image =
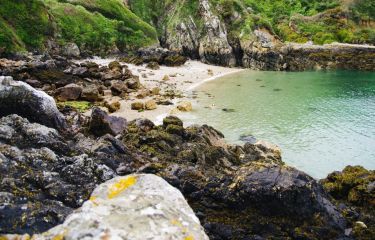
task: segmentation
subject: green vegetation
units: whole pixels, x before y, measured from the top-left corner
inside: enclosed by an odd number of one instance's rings
[[[286,41],[304,43],[310,40],[317,44],[322,44],[335,42],[354,43],[370,43],[375,44],[375,29],[370,25],[374,23],[375,4],[374,1],[368,0],[344,1],[336,0],[302,0],[298,1],[290,0],[266,0],[262,1],[252,0],[212,0],[226,24],[229,30],[232,34],[237,36],[240,34],[245,37],[255,29],[263,28],[280,37],[281,40]],[[241,14],[241,18],[233,19],[234,13]]]
[[[83,6],[86,9],[92,12],[97,12],[109,19],[117,21],[117,29],[120,33],[122,35],[118,37],[117,42],[120,47],[125,47],[132,45],[132,44],[138,47],[154,43],[157,39],[157,34],[154,28],[145,22],[140,18],[123,5],[123,1],[119,0],[108,0],[104,1],[100,0],[69,0],[70,3]]]
[[[67,101],[65,102],[60,102],[57,104],[59,108],[70,107],[75,109],[83,113],[89,110],[93,105],[92,103],[85,101]]]
[[[105,53],[117,48],[121,50],[131,50],[157,43],[158,38],[163,41],[166,30],[172,30],[181,22],[190,23],[192,18],[198,30],[202,28],[204,24],[199,12],[199,0],[128,0],[129,7],[121,0],[0,0],[0,53],[9,53],[28,50],[44,50],[47,40],[55,40],[61,45],[71,42],[77,43],[82,50],[88,52]],[[209,0],[212,6],[211,10],[220,17],[226,25],[230,39],[243,38],[251,38],[254,29],[266,29],[284,41],[297,42],[303,43],[309,41],[319,44],[335,42],[375,44],[375,2],[371,0],[277,0]]]
[[[278,36],[281,40],[286,41],[304,43],[308,41],[312,41],[317,44],[337,42],[352,43],[370,43],[375,44],[375,35],[374,24],[375,3],[371,0],[354,0],[350,1],[336,0],[265,0],[261,1],[255,0],[210,0],[214,13],[220,16],[226,25],[229,34],[229,38],[233,39],[239,36],[242,38],[251,38],[252,31],[256,29],[265,29]],[[182,21],[189,23],[191,18],[194,20],[198,28],[202,27],[203,23],[199,11],[199,0],[174,1],[168,0],[129,0],[131,10],[139,16],[145,21],[153,25],[157,28],[160,37],[162,37],[166,30],[175,28],[178,23]]]
[[[16,51],[35,50],[44,50],[47,39],[53,39],[62,45],[68,42],[75,42],[85,51],[106,52],[117,47],[121,50],[129,49],[133,49],[153,44],[157,42],[157,35],[155,29],[148,24],[144,22],[127,8],[121,0],[109,0],[105,1],[95,0],[86,1],[74,0],[0,0],[0,52],[11,53]]]
[[[20,0],[16,1],[10,0],[0,0],[0,49],[3,48],[3,52],[7,52],[25,50],[25,46],[31,49],[39,49],[43,48],[43,44],[47,38],[51,36],[52,25],[49,20],[49,15],[46,8],[42,2],[35,0]]]

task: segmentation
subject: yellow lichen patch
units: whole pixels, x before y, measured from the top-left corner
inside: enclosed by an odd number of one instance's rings
[[[64,235],[62,234],[57,234],[59,235],[55,235],[52,239],[53,240],[63,240],[64,239]]]
[[[98,198],[95,196],[91,196],[89,200],[92,201],[94,201]]]
[[[171,222],[171,224],[181,227],[182,227],[182,223],[178,220],[176,219],[172,219]]]
[[[107,197],[110,199],[117,197],[119,194],[136,183],[136,177],[132,176],[131,176],[124,179],[122,179],[115,183],[109,188]]]
[[[190,235],[186,237],[185,236],[184,240],[194,240],[194,237]]]
[[[100,204],[96,201],[97,197],[95,196],[91,196],[89,200],[95,205],[93,206],[97,206]]]

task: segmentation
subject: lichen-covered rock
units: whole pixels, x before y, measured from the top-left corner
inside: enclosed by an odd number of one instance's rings
[[[134,110],[143,110],[145,108],[145,104],[142,102],[133,102],[131,105],[131,109]]]
[[[121,98],[116,96],[114,97],[113,97],[105,99],[104,104],[104,106],[108,108],[109,112],[113,113],[114,112],[115,112],[121,108],[121,102],[120,104]]]
[[[66,122],[63,115],[58,110],[54,99],[45,93],[46,92],[36,90],[29,85],[23,82],[15,81],[10,77],[0,77],[0,117],[9,115],[10,114],[17,114],[26,118],[33,122],[40,123],[44,125],[62,130],[67,128]]]
[[[104,165],[98,156],[95,160],[87,156],[82,150],[75,147],[54,129],[35,123],[31,123],[27,120],[17,115],[10,115],[0,119],[0,174],[1,178],[0,185],[0,233],[36,233],[44,231],[62,222],[73,209],[79,207],[87,198],[97,183],[110,179],[114,174],[113,170]]]
[[[177,109],[184,112],[189,112],[193,110],[193,108],[191,102],[183,101],[185,102],[182,102],[177,105]]]
[[[132,239],[136,240],[153,239],[174,239],[178,240],[185,239],[197,239],[204,240],[208,238],[200,224],[199,220],[194,213],[180,192],[161,178],[150,174],[142,174],[115,178],[98,186],[91,195],[90,200],[84,203],[82,207],[67,217],[64,223],[40,235],[34,236],[40,239],[51,240],[56,238],[57,236],[64,239],[80,239],[84,237],[86,239]]]
[[[344,215],[351,224],[349,229],[352,230],[354,236],[358,239],[369,239],[373,238],[375,231],[375,170],[368,170],[360,166],[348,166],[340,172],[334,172],[328,175],[327,178],[320,180],[325,189],[336,201]]]

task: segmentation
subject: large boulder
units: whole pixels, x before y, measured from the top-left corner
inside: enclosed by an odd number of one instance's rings
[[[101,93],[100,95],[98,87],[92,84],[93,85],[88,85],[83,88],[82,91],[81,95],[81,99],[92,102],[95,102],[101,100],[102,98]]]
[[[199,220],[194,213],[180,192],[161,178],[150,174],[142,174],[115,178],[98,186],[91,195],[90,200],[84,203],[82,207],[67,217],[64,223],[36,237],[44,240],[63,239],[127,239],[138,240],[151,239],[190,240],[194,239],[209,240],[200,224]]]
[[[63,101],[76,100],[79,98],[80,98],[82,91],[82,87],[77,85],[73,83],[57,89],[55,92],[55,96],[58,101]]]
[[[92,111],[89,129],[90,129],[90,132],[97,136],[102,136],[108,133],[112,135],[117,135],[121,133],[125,130],[126,126],[126,120],[122,118],[113,116],[110,116],[105,112],[99,108],[94,108]]]
[[[67,57],[71,57],[78,58],[80,55],[80,50],[78,46],[76,45],[78,44],[72,43],[68,43],[64,46],[63,46],[62,50],[62,54]]]
[[[66,129],[67,125],[63,115],[57,109],[54,99],[42,91],[39,91],[33,88],[29,85],[23,82],[15,81],[10,77],[0,77],[0,117],[12,114],[17,114],[28,119],[33,122],[41,123],[41,124],[61,130]]]

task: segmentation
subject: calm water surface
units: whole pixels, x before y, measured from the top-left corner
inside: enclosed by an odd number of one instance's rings
[[[370,169],[375,169],[375,72],[353,72],[349,71],[321,72],[304,72],[298,73],[246,71],[203,84],[196,91],[198,98],[199,104],[192,113],[181,115],[183,119],[189,123],[209,124],[223,132],[229,142],[236,143],[243,143],[239,140],[241,135],[250,135],[277,144],[282,148],[284,161],[304,171],[317,178],[322,178],[332,171],[343,169],[347,165],[362,165]],[[235,110],[225,112],[223,108]]]

